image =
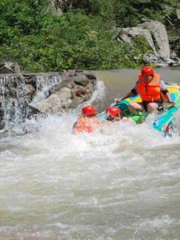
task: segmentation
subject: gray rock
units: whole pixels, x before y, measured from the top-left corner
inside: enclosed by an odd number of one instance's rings
[[[74,83],[81,86],[86,87],[88,85],[89,81],[89,79],[85,76],[81,75],[79,76],[75,76],[74,79]]]
[[[19,63],[13,62],[7,62],[3,63],[0,63],[0,74],[7,74],[16,73],[20,73],[20,68],[18,64]]]
[[[62,91],[56,92],[58,93],[53,94],[49,97],[48,98],[43,100],[39,102],[32,107],[34,107],[40,111],[42,113],[53,113],[62,112],[62,109],[67,108],[68,108],[71,103],[71,90],[68,88],[64,88],[60,90]]]
[[[33,85],[29,84],[27,84],[25,90],[25,95],[33,95],[36,91],[36,90]]]
[[[50,11],[58,15],[62,15],[62,8],[63,0],[49,0],[50,5],[49,6],[49,11]]]
[[[155,55],[159,55],[158,54],[157,52],[154,44],[153,39],[150,33],[147,29],[143,29],[142,27],[134,27],[132,28],[126,28],[122,29],[122,35],[119,36],[121,40],[123,40],[125,42],[131,43],[133,46],[133,37],[140,36],[144,36],[146,39],[149,45],[152,49],[153,50]]]
[[[44,99],[42,100],[33,106],[33,107],[37,109],[42,113],[50,113],[59,112],[61,110],[62,106],[61,102],[59,100],[58,96],[55,94],[54,94],[49,97],[50,98]]]
[[[177,9],[176,12],[178,20],[179,18],[180,20],[180,9]]]
[[[60,73],[40,73],[36,74],[32,73],[24,74],[5,74],[0,76],[0,101],[4,110],[0,117],[0,129],[5,127],[7,130],[9,126],[21,125],[24,122],[26,118],[34,118],[51,113],[57,113],[67,111],[71,108],[74,108],[91,98],[93,93],[96,88],[97,81],[95,76],[90,72],[86,72],[80,71],[73,70],[69,71],[64,71]]]
[[[144,29],[147,29],[150,33],[153,39],[154,44],[156,51],[160,57],[166,61],[168,61],[170,57],[170,50],[168,37],[166,29],[164,24],[161,23],[157,21],[149,21],[151,22],[146,22],[142,24],[138,25]]]
[[[168,37],[167,32],[165,26],[161,23],[157,21],[148,21],[150,22],[145,22],[142,24],[140,24],[136,27],[120,29],[118,30],[119,32],[116,38],[120,41],[128,42],[132,44],[133,46],[133,38],[140,35],[145,37],[149,45],[152,49],[154,53],[150,55],[152,56],[144,55],[144,62],[153,63],[157,64],[158,66],[165,65],[167,66],[171,60],[170,57],[170,49]]]

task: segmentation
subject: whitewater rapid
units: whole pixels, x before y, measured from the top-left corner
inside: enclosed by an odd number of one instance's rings
[[[127,122],[121,122],[113,125],[108,129],[102,126],[98,132],[90,134],[71,135],[72,127],[79,114],[80,108],[64,115],[52,115],[35,121],[30,119],[27,125],[33,126],[34,131],[26,135],[2,139],[0,146],[0,239],[25,240],[77,240],[162,240],[179,239],[180,233],[180,211],[179,207],[180,201],[180,162],[179,158],[180,150],[179,144],[180,138],[179,134],[166,138],[159,132],[152,128],[153,120],[150,116],[144,124],[137,125]],[[109,104],[114,96],[121,95],[126,91],[116,78],[125,79],[122,71],[100,72],[104,84],[100,84],[95,103],[99,111]],[[119,87],[124,92],[119,93]],[[108,83],[106,76],[110,79]]]

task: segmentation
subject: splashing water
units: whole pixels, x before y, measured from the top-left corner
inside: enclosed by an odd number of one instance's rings
[[[146,239],[150,240],[171,239],[179,239],[180,234],[179,205],[180,201],[179,192],[180,185],[179,142],[179,134],[175,135],[171,138],[163,138],[161,133],[153,129],[148,121],[140,125],[135,125],[129,122],[122,122],[114,124],[102,125],[97,133],[89,134],[71,135],[72,127],[78,116],[78,110],[64,115],[52,115],[36,121],[30,120],[35,129],[32,133],[16,138],[2,140],[0,147],[0,239],[27,240],[52,240],[56,239],[69,240],[111,240],[135,240]]]

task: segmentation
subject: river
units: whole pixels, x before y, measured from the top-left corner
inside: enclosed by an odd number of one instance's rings
[[[106,131],[93,134],[84,134],[77,136],[71,134],[72,125],[77,120],[78,110],[68,114],[51,116],[30,123],[37,129],[32,133],[17,137],[9,137],[1,140],[0,149],[0,239],[5,240],[110,240],[180,240],[180,232],[180,138],[178,134],[168,138],[163,138],[162,134],[153,129],[148,121],[140,125],[134,125],[130,123],[122,123],[116,124]],[[99,84],[97,99],[94,103],[100,112],[111,103],[115,97],[121,97],[131,89],[138,75],[138,70],[116,70],[114,71],[99,71],[95,74],[102,80]],[[166,82],[180,83],[180,72],[176,70],[160,69],[158,71]]]

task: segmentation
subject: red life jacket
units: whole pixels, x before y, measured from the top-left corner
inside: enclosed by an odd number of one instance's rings
[[[95,131],[95,129],[99,123],[99,122],[96,118],[92,118],[82,117],[83,118],[78,118],[77,123],[75,125],[73,131],[74,129],[74,133],[86,132],[90,133]]]
[[[158,74],[154,74],[153,79],[149,82],[148,83],[143,79],[142,75],[139,76],[137,84],[137,90],[138,94],[140,94],[142,100],[145,101],[152,102],[156,101],[161,100],[161,84],[160,75]]]

